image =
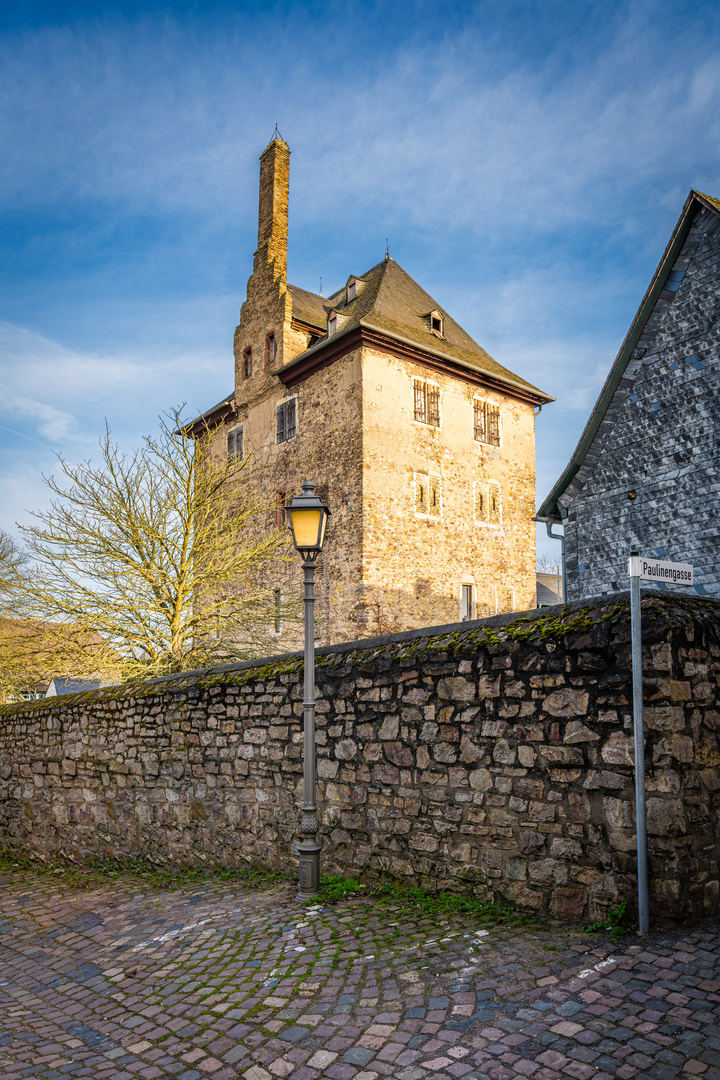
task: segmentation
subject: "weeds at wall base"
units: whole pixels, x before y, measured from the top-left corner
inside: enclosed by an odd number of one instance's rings
[[[609,932],[610,939],[613,943],[617,943],[630,929],[622,924],[626,921],[627,909],[628,905],[625,900],[615,907],[610,909],[605,919],[593,922],[585,928],[587,933],[591,933],[601,931]]]
[[[243,869],[181,867],[161,868],[144,859],[130,862],[112,859],[98,859],[79,864],[56,861],[40,863],[6,854],[0,854],[0,873],[16,870],[27,871],[56,879],[63,887],[78,890],[98,889],[112,882],[141,885],[151,888],[170,889],[189,885],[210,885],[226,882],[252,888],[295,882],[295,874],[258,867]],[[398,908],[407,913],[438,916],[460,914],[475,918],[484,923],[503,924],[509,927],[542,926],[542,920],[520,913],[509,903],[483,902],[469,896],[452,893],[431,893],[419,887],[409,888],[394,884],[363,882],[356,878],[339,875],[329,875],[322,878],[318,896],[305,903],[311,906],[318,903],[332,904],[351,897],[366,898],[381,908]]]
[[[484,902],[467,895],[452,893],[431,893],[420,887],[410,888],[388,883],[365,883],[356,878],[339,875],[322,876],[319,895],[306,903],[310,904],[321,903],[331,904],[352,896],[365,897],[372,900],[376,906],[398,908],[408,913],[440,916],[444,915],[463,914],[485,923],[501,923],[509,927],[541,926],[543,922],[534,916],[521,914],[510,903]]]
[[[53,860],[49,862],[35,862],[28,859],[0,853],[0,873],[18,869],[47,876],[56,877],[63,887],[86,890],[99,888],[111,882],[123,880],[128,883],[140,884],[153,888],[170,889],[189,884],[214,884],[225,882],[256,888],[285,883],[294,879],[294,875],[285,871],[274,871],[259,867],[236,869],[221,867],[214,868],[194,867],[159,867],[147,860],[126,861],[113,859],[94,859],[79,864]]]

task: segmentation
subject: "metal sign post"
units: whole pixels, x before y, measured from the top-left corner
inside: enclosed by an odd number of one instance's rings
[[[645,750],[643,700],[642,640],[640,580],[671,582],[675,584],[692,585],[694,581],[692,565],[641,558],[637,551],[632,551],[627,565],[630,579],[632,675],[633,697],[637,860],[639,934],[646,934],[649,929],[649,906],[647,842],[645,766]]]

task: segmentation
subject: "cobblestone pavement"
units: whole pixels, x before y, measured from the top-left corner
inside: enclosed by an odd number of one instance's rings
[[[21,870],[0,874],[0,1080],[68,1077],[133,1078],[300,1080],[329,1077],[339,1080],[458,1080],[515,1078],[592,1080],[692,1077],[720,1080],[720,923],[708,922],[682,932],[654,934],[641,945],[630,935],[619,948],[563,926],[501,928],[460,917],[429,917],[398,906],[382,910],[366,899],[349,899],[328,908],[298,904],[287,886],[253,891],[225,883],[181,886],[165,892],[125,878],[91,892],[63,889],[58,879]]]

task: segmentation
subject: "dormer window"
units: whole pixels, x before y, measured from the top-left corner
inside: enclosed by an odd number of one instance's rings
[[[347,282],[346,293],[346,301],[348,304],[355,300],[357,295],[357,283],[356,279],[352,278]]]
[[[337,315],[333,312],[328,319],[328,337],[333,336],[337,331]]]
[[[443,316],[439,311],[435,310],[430,313],[428,317],[429,319],[429,327],[431,332],[441,337],[443,336]]]
[[[252,373],[252,351],[250,347],[247,347],[243,353],[243,358],[242,369],[244,378],[248,378]]]

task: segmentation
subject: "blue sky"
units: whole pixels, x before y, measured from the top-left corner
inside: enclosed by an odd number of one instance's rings
[[[292,149],[289,276],[294,283],[327,293],[382,259],[387,236],[392,256],[498,360],[559,399],[544,409],[537,426],[538,500],[542,499],[566,464],[691,187],[720,195],[720,6],[710,3],[438,2],[233,3],[24,3],[0,11],[0,526],[10,529],[47,500],[40,475],[53,470],[53,449],[74,460],[92,455],[106,419],[123,445],[134,446],[170,403],[201,411],[232,389],[232,338],[256,242],[258,157],[277,125]],[[540,550],[557,553],[542,533]]]

